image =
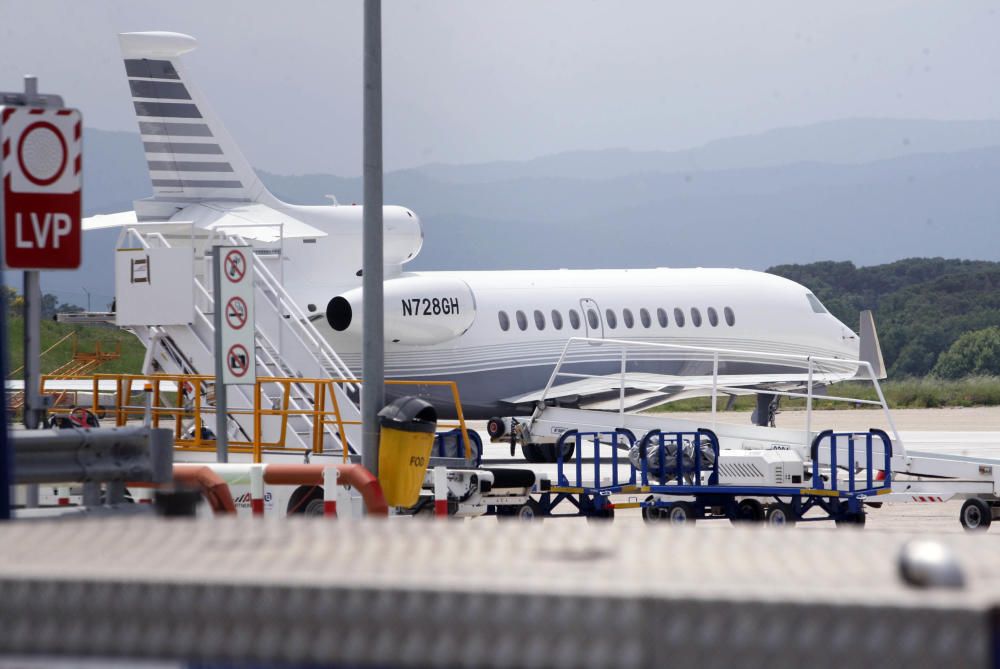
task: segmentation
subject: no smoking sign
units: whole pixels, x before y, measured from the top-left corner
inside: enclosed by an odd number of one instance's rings
[[[82,122],[80,113],[73,109],[51,109],[6,106],[0,108],[0,145],[2,152],[2,166],[0,170],[3,180],[4,259],[7,268],[28,270],[49,269],[76,269],[81,262],[81,220]]]
[[[253,249],[248,246],[216,246],[213,250],[214,276],[213,285],[218,294],[214,297],[222,307],[215,317],[217,332],[216,349],[224,354],[218,362],[217,373],[221,376],[223,384],[252,384],[256,376],[255,355],[256,347],[254,313],[254,284]]]

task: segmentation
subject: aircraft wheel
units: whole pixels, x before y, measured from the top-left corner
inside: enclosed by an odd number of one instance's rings
[[[740,501],[737,507],[736,515],[730,519],[733,524],[748,523],[756,523],[764,521],[765,517],[765,513],[763,505],[757,499],[748,498]]]
[[[983,500],[972,498],[967,500],[963,505],[960,512],[960,521],[964,529],[971,531],[985,531],[990,527],[992,520],[992,509]]]
[[[783,503],[779,503],[770,507],[767,512],[766,519],[766,524],[772,526],[790,526],[794,525],[796,521],[796,517],[791,505]]]
[[[687,502],[676,502],[663,512],[663,517],[672,524],[694,524],[697,519],[694,506]]]

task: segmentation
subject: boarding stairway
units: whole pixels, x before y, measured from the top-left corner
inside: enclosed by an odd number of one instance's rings
[[[286,421],[283,447],[311,450],[314,418],[309,414],[315,405],[314,383],[292,383],[290,393],[283,384],[263,382],[267,377],[346,380],[330,385],[343,423],[343,441],[336,424],[323,425],[322,452],[334,454],[357,453],[360,447],[359,384],[350,381],[355,376],[304,314],[258,254],[252,252],[254,281],[255,353],[258,379],[261,383],[261,406],[265,409],[291,409],[284,417],[265,415],[261,418],[261,440],[274,443],[282,432],[281,420]],[[192,374],[213,375],[215,367],[213,310],[215,305],[210,286],[210,256],[197,263],[194,275],[195,306],[193,322],[187,325],[135,326],[131,328],[147,348],[144,373]],[[227,399],[230,412],[228,423],[229,438],[247,439],[254,434],[253,416],[231,412],[254,409],[254,385],[229,385]],[[123,231],[119,243],[147,248],[172,246],[161,233],[143,233],[133,227]],[[239,235],[220,235],[212,244],[253,246]],[[204,404],[214,404],[215,389],[209,381],[196,390]],[[205,425],[200,427],[214,430],[214,425]]]
[[[601,433],[625,430],[640,436],[659,429],[675,432],[693,432],[708,427],[716,434],[723,451],[780,449],[797,452],[804,461],[810,461],[812,441],[822,432],[812,420],[814,401],[839,402],[881,410],[891,438],[891,468],[895,479],[892,492],[881,500],[902,502],[977,497],[997,504],[1000,516],[1000,444],[980,437],[979,449],[961,455],[956,452],[970,433],[907,433],[905,442],[897,428],[872,366],[868,362],[790,354],[622,340],[575,337],[569,338],[531,417],[521,420],[520,439],[535,444],[555,444],[560,436],[570,431]],[[806,401],[805,429],[765,427],[721,421],[717,408],[729,395],[750,394],[757,390],[739,384],[736,375],[726,375],[725,365],[732,362],[778,363],[800,375],[806,391],[767,389],[767,393]],[[700,390],[703,396],[711,399],[711,413],[694,420],[668,414],[633,413],[627,408],[631,393],[644,401],[661,389],[676,386]],[[596,409],[559,406],[558,399],[584,382],[615,396]],[[817,393],[814,385],[845,380],[871,383],[878,399],[874,400]],[[597,346],[609,360],[617,363],[621,372],[608,374],[585,374],[573,369],[573,363],[593,358]],[[842,474],[868,466],[859,460],[851,462],[850,444],[842,443],[834,455],[822,454],[818,464],[837,469],[838,457]],[[688,376],[644,373],[636,363],[651,360],[684,363],[697,371]],[[553,461],[560,447],[552,446]],[[885,454],[876,444],[876,456]]]

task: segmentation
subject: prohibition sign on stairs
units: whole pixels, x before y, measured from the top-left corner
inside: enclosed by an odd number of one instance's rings
[[[246,274],[247,264],[246,258],[243,252],[237,248],[228,252],[225,258],[223,265],[224,274],[229,281],[233,283],[237,283],[241,281]]]
[[[225,310],[225,315],[227,323],[230,327],[236,330],[240,329],[246,324],[249,310],[245,301],[240,296],[234,296],[228,300]]]
[[[240,344],[236,344],[229,348],[226,358],[226,363],[230,372],[237,377],[242,377],[247,373],[249,366],[249,354],[246,348]]]

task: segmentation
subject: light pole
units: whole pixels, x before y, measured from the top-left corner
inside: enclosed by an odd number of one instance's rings
[[[364,115],[363,146],[363,325],[362,396],[361,400],[362,422],[362,464],[378,477],[379,424],[377,415],[384,403],[383,274],[383,196],[381,44],[381,0],[365,0],[364,13],[363,111]]]

